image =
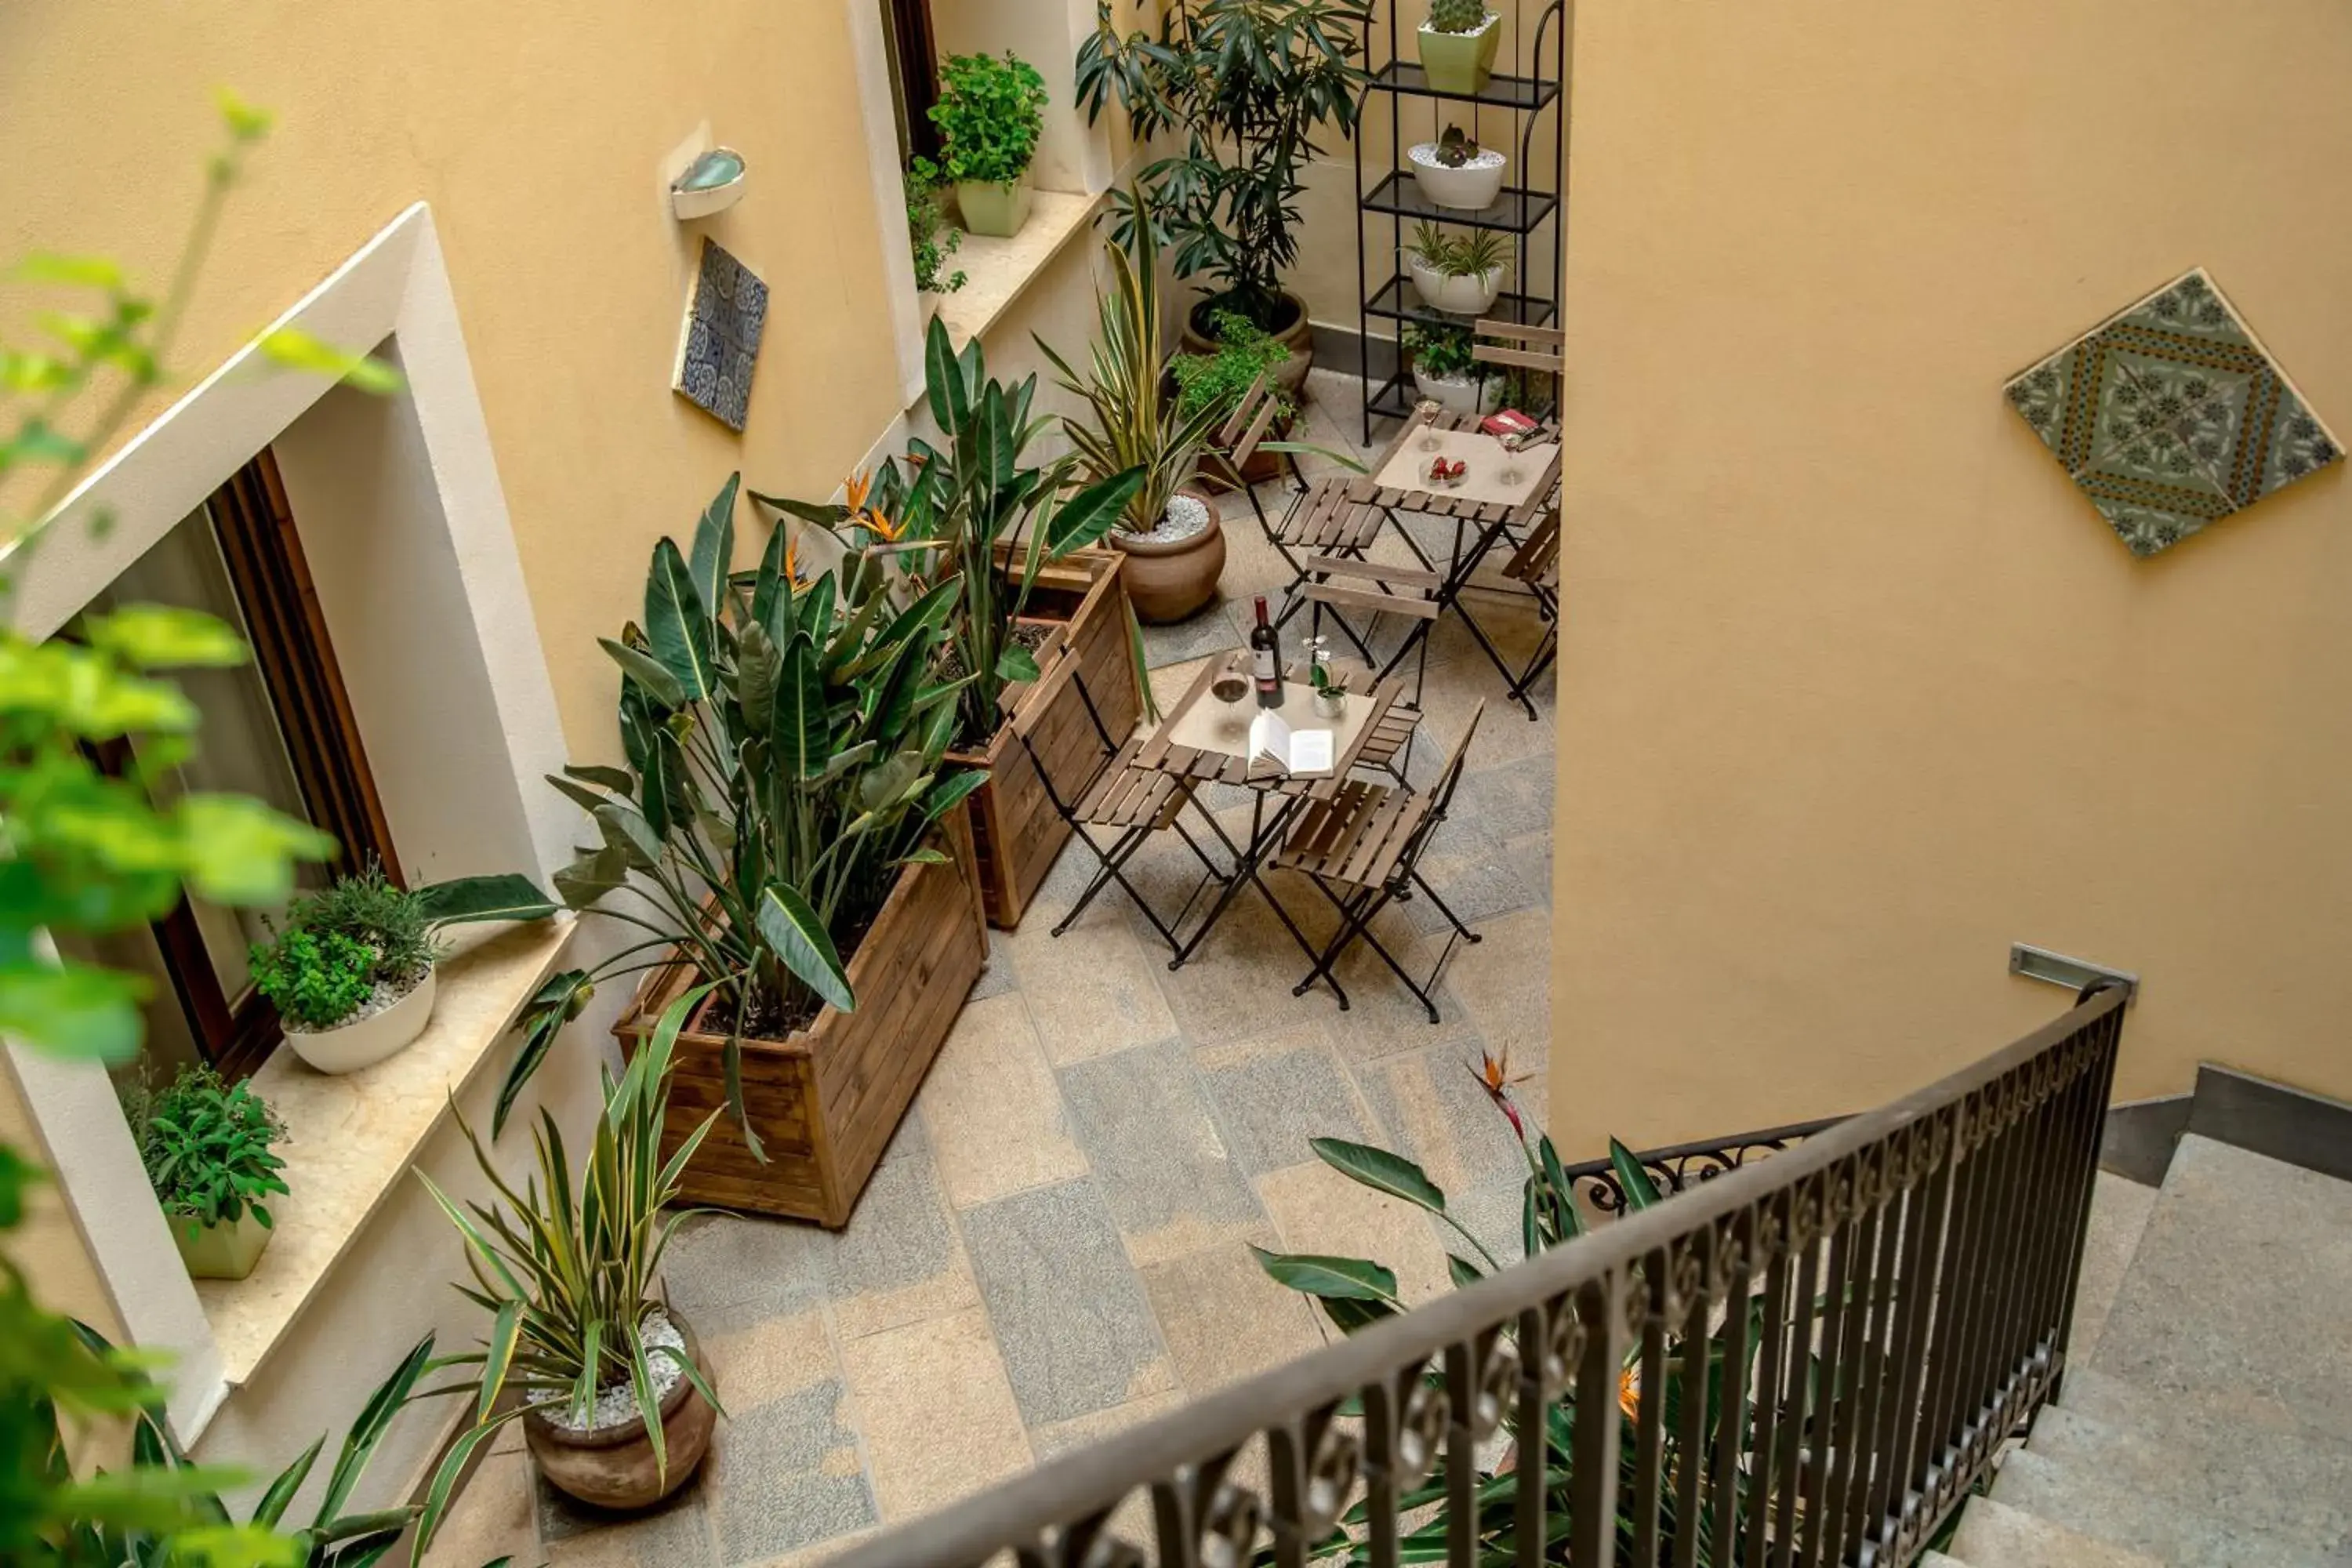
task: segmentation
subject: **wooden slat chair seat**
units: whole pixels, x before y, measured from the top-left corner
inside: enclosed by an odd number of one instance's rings
[[[1480,941],[1421,877],[1419,859],[1449,811],[1485,707],[1481,701],[1432,788],[1419,793],[1353,779],[1332,795],[1307,802],[1270,863],[1310,879],[1340,913],[1340,927],[1293,994],[1302,994],[1318,982],[1329,984],[1343,1012],[1350,1005],[1334,967],[1358,939],[1368,942],[1422,1004],[1433,1026],[1441,1020],[1430,994],[1457,942]],[[1371,922],[1390,902],[1417,894],[1427,898],[1453,929],[1427,979],[1417,980],[1371,931]]]
[[[1011,725],[1044,787],[1050,805],[1072,829],[1072,838],[1095,856],[1099,867],[1067,914],[1051,929],[1054,936],[1063,935],[1104,888],[1115,880],[1175,952],[1181,947],[1175,932],[1203,888],[1228,877],[1179,820],[1182,808],[1189,803],[1237,863],[1240,854],[1213,818],[1192,795],[1187,782],[1140,763],[1139,757],[1150,737],[1139,730],[1121,742],[1113,739],[1074,660],[1061,673],[1076,686],[1098,745],[1094,766],[1082,781],[1065,790],[1041,753],[1034,733],[1055,704],[1040,701],[1026,702]],[[1206,874],[1171,920],[1163,921],[1127,876],[1126,865],[1155,831],[1171,826],[1206,869]],[[1114,835],[1108,847],[1096,840],[1088,828],[1106,829]]]
[[[1542,637],[1525,668],[1513,679],[1510,690],[1513,700],[1525,701],[1528,689],[1556,659],[1558,646],[1560,530],[1560,510],[1556,506],[1540,520],[1504,569],[1505,577],[1525,584],[1536,600],[1545,625]]]

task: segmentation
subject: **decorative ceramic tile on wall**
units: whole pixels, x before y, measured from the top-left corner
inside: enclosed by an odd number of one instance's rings
[[[723,247],[705,237],[689,300],[674,379],[674,390],[740,433],[745,426],[749,397],[767,312],[769,293],[766,284]]]
[[[2130,306],[2011,381],[2005,392],[2010,401],[2136,555],[2148,556],[2344,457],[2342,445],[2305,404],[2274,361],[2200,268]]]

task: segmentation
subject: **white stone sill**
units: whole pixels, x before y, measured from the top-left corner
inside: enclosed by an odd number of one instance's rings
[[[221,1357],[221,1376],[231,1388],[247,1382],[320,1290],[340,1258],[398,1183],[412,1180],[408,1169],[431,1135],[451,1114],[451,1100],[483,1069],[522,1006],[553,970],[575,932],[575,919],[566,913],[547,921],[511,928],[442,961],[433,1017],[415,1044],[381,1064],[344,1076],[320,1075],[283,1048],[250,1081],[284,1121],[290,1135],[280,1150],[290,1195],[271,1205],[275,1232],[254,1273],[243,1281],[195,1281],[195,1289]]]
[[[975,337],[982,336],[1073,240],[1090,232],[1092,217],[1104,203],[1104,196],[1040,190],[1034,192],[1031,216],[1020,233],[1007,240],[965,234],[959,251],[949,258],[949,271],[961,269],[968,275],[964,288],[941,299],[938,314],[949,330],[950,341],[959,351]]]

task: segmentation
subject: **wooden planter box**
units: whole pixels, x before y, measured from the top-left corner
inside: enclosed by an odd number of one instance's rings
[[[1040,678],[1014,698],[1014,710],[1026,714],[1032,703],[1049,708],[1030,736],[1066,801],[1071,800],[1101,758],[1100,742],[1073,678],[1082,678],[1104,725],[1115,739],[1124,739],[1141,713],[1141,696],[1133,666],[1126,594],[1116,552],[1081,551],[1043,570],[1028,607],[1031,618],[1063,621],[1061,635],[1039,652]],[[1007,724],[982,752],[950,752],[950,761],[990,769],[990,781],[968,798],[987,922],[1002,929],[1013,929],[1068,838],[1069,828],[1055,809],[1029,754]]]
[[[764,1146],[765,1164],[753,1157],[728,1102],[721,1035],[681,1030],[675,1049],[664,1158],[715,1109],[721,1113],[684,1176],[681,1197],[689,1204],[813,1219],[835,1229],[843,1226],[985,963],[987,952],[968,819],[961,805],[940,820],[948,864],[907,867],[847,965],[857,1010],[845,1015],[827,1006],[812,1026],[782,1041],[744,1040],[740,1074],[749,1116]],[[650,973],[614,1030],[626,1055],[650,1036],[665,1008],[698,978],[691,963],[680,960]]]

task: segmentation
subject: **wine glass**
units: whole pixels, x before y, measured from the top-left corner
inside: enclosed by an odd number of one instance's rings
[[[1211,689],[1213,696],[1222,702],[1231,705],[1239,704],[1251,693],[1253,683],[1243,654],[1234,653],[1227,657],[1213,677]]]

